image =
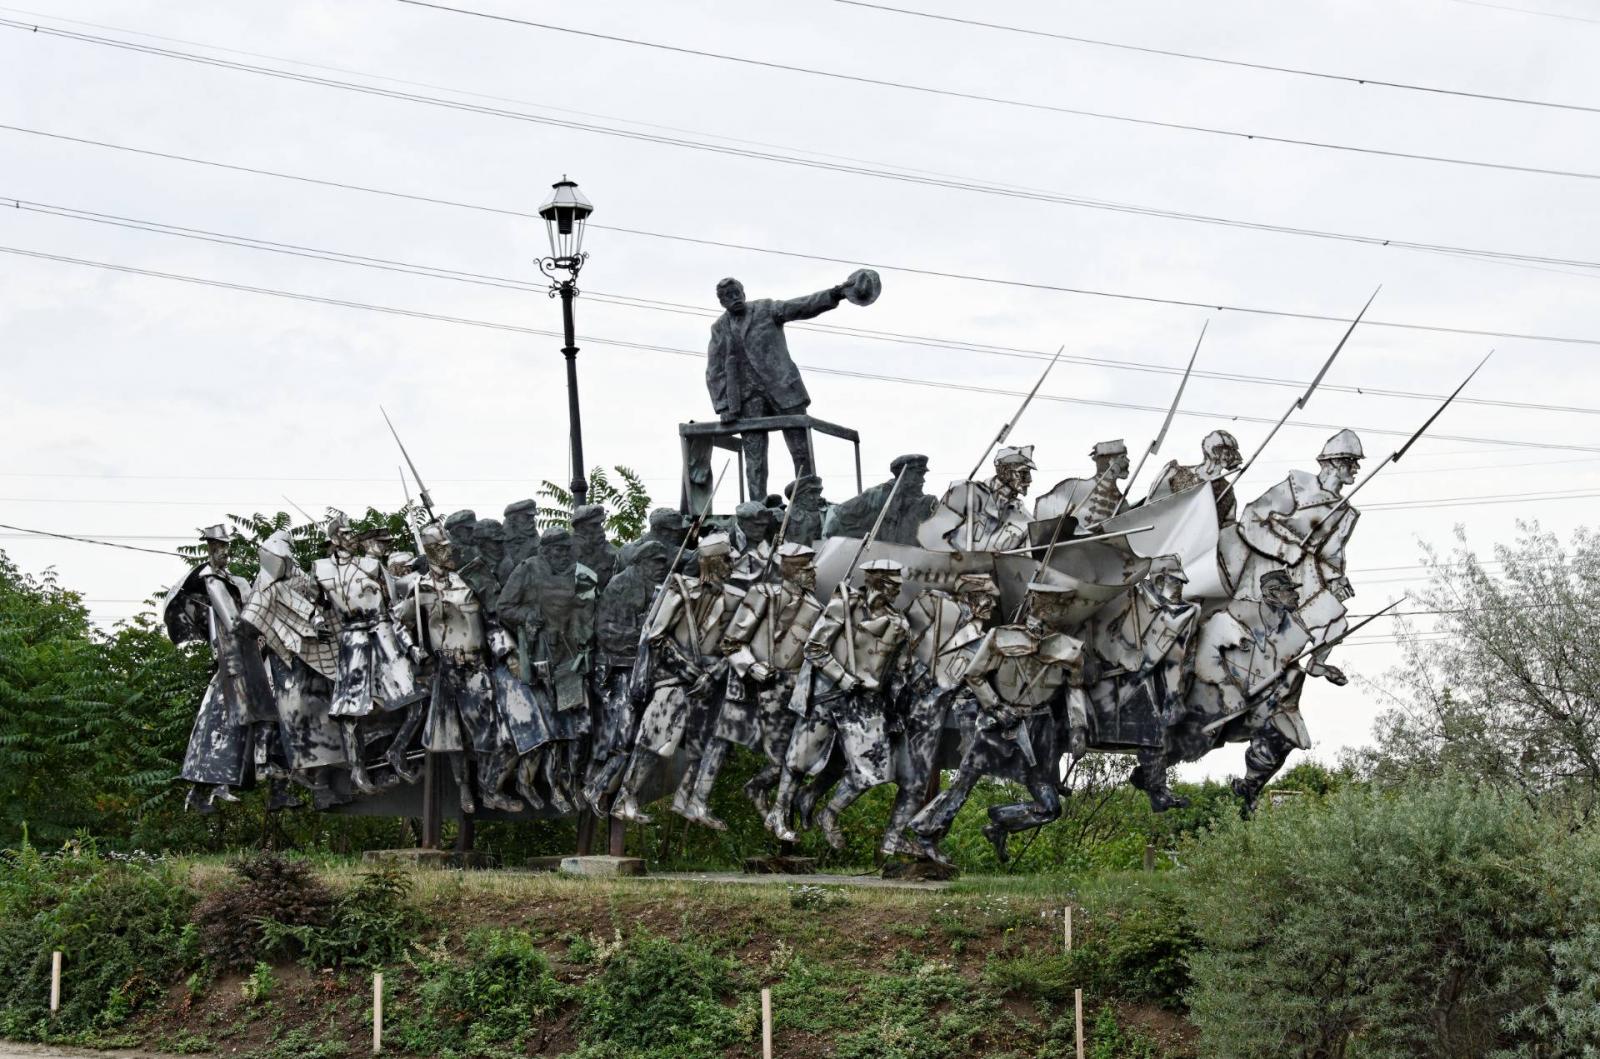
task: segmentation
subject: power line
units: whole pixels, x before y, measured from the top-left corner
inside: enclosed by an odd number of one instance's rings
[[[1600,173],[1587,172],[1371,147],[1289,137],[1211,126],[1196,125],[989,95],[769,61],[598,32],[418,0],[397,0],[399,3],[593,39],[719,61],[873,86],[1002,106],[1223,137],[1366,155],[1530,174],[1600,180]]]
[[[547,125],[789,165],[996,196],[1255,231],[1506,262],[1600,268],[1600,262],[1504,251],[1484,250],[1259,222],[1086,197],[936,173],[931,171],[789,147],[774,148],[814,155],[811,159],[767,150],[757,151],[570,120],[394,90],[160,48],[0,19],[0,27],[29,30],[153,55],[398,100]],[[698,132],[735,143],[770,146],[756,141],[739,141]],[[381,75],[364,73],[358,76],[394,81]],[[298,60],[280,58],[276,61],[298,64]]]
[[[1593,113],[1600,113],[1600,107],[1411,83],[1370,77],[1361,77],[1140,45],[953,16],[858,0],[833,0],[840,4],[883,12],[1066,42],[1253,70],[1314,78],[1360,86],[1370,86],[1487,101]]]
[[[812,261],[853,266],[865,265],[882,271],[1029,290],[1287,319],[1348,324],[1348,318],[1341,316],[1112,291],[925,268],[881,261],[872,261],[617,226],[591,223],[590,228],[616,233]],[[361,185],[171,153],[0,123],[2,130],[175,161],[402,200],[538,220],[536,213]],[[1420,332],[1520,340],[1575,345],[1600,346],[1600,338],[1489,330],[1363,318],[1362,325]]]
[[[347,252],[195,228],[3,196],[0,203],[9,202],[13,208],[44,215],[365,268],[505,289],[545,292],[545,283]],[[1038,360],[1051,360],[1051,355],[1039,351],[930,336],[819,324],[793,324],[795,328],[821,333],[986,355]],[[605,304],[708,318],[718,317],[721,312],[694,305],[587,290],[585,296]],[[1063,353],[1062,360],[1112,370],[1181,376],[1186,372],[1176,366]],[[1459,403],[1528,410],[1600,415],[1600,408],[1458,396]],[[1192,372],[1195,377],[1303,390],[1307,381],[1249,374],[1201,370]],[[1323,383],[1327,390],[1369,396],[1379,396],[1438,402],[1445,395],[1365,386]]]
[[[545,337],[564,337],[557,332],[523,326],[262,287],[84,259],[0,245],[0,253],[88,267],[331,306]],[[802,364],[805,369],[821,374],[1010,397],[1023,397],[1022,391]],[[1432,439],[1512,447],[1600,453],[1600,447],[1558,443],[1442,434],[1429,434]],[[599,336],[577,335],[580,341],[623,349],[665,353],[704,360],[704,352]],[[1039,394],[1041,400],[1115,409],[1166,413],[1165,407],[1095,399]],[[1267,417],[1180,409],[1177,414],[1187,417],[1272,425],[1278,421]],[[1354,427],[1361,433],[1400,437],[1410,437],[1409,431],[1371,427]],[[1335,424],[1294,421],[1287,425],[1303,429],[1343,429]]]
[[[1450,0],[1453,2],[1472,6],[1547,18],[1596,24],[1600,24],[1600,19],[1562,13],[1544,11],[1487,2],[1483,0]]]

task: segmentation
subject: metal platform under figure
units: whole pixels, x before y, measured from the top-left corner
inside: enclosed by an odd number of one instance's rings
[[[746,497],[746,478],[741,438],[747,433],[757,432],[766,434],[787,429],[805,429],[814,468],[816,463],[815,432],[845,440],[852,443],[857,494],[863,490],[859,432],[803,413],[734,420],[726,423],[715,420],[679,424],[684,466],[681,509],[686,512],[698,512],[704,509],[716,482],[712,467],[712,449],[719,448],[733,452],[738,460],[739,503],[749,499],[761,500],[765,497]]]

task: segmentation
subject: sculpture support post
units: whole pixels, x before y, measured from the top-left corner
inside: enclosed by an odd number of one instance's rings
[[[577,293],[574,280],[568,279],[559,284],[558,291],[562,302],[565,344],[562,351],[566,361],[566,371],[569,405],[569,443],[572,461],[571,490],[574,510],[587,502],[587,485],[582,445],[581,419],[576,366],[575,328],[572,304]]]

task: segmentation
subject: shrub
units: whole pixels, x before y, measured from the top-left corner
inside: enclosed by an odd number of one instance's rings
[[[20,1038],[101,1031],[117,1026],[178,976],[187,950],[184,934],[193,899],[166,865],[129,861],[107,862],[91,849],[57,857],[44,857],[25,845],[22,851],[0,859],[0,968],[0,1036]],[[60,1010],[53,1020],[48,1013],[50,952],[60,949],[65,957]]]
[[[1203,1054],[1234,1057],[1359,1056],[1380,1059],[1479,1055],[1532,1043],[1532,1032],[1509,1028],[1508,1017],[1543,999],[1549,983],[1548,951],[1558,932],[1557,879],[1542,853],[1563,840],[1560,832],[1524,806],[1454,780],[1399,789],[1392,797],[1357,788],[1270,810],[1248,824],[1226,820],[1189,850],[1188,909],[1202,946],[1188,956],[1195,984],[1188,995]]]
[[[415,962],[418,978],[415,1000],[402,1006],[393,1028],[393,1039],[401,1049],[423,1055],[490,1055],[521,1047],[553,1012],[569,998],[570,990],[555,979],[549,963],[528,933],[515,930],[481,929],[467,935],[463,959],[453,959],[439,951]]]
[[[236,879],[223,889],[205,898],[195,910],[194,918],[200,932],[200,953],[211,965],[221,968],[250,968],[262,956],[295,954],[267,946],[267,921],[287,927],[326,927],[335,902],[331,891],[315,877],[311,866],[304,861],[292,860],[267,852],[237,860],[230,867]],[[275,931],[272,940],[279,945],[290,944],[295,935]]]
[[[413,883],[402,870],[388,865],[363,874],[357,884],[336,899],[325,924],[288,925],[271,919],[263,920],[262,949],[272,952],[301,951],[304,963],[313,968],[342,966],[379,967],[399,962],[410,947],[422,924],[422,916],[409,899]]]
[[[628,940],[583,987],[581,1021],[585,1055],[596,1057],[616,1055],[636,1059],[717,1059],[740,1037],[733,1010],[722,1003],[734,986],[734,964],[701,945],[640,934]]]

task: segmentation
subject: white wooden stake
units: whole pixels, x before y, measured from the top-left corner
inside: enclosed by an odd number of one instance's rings
[[[1085,1049],[1083,1007],[1083,993],[1081,988],[1075,990],[1075,1027],[1077,1059],[1085,1059]]]
[[[372,1052],[377,1055],[382,1049],[383,1025],[383,975],[380,971],[373,975],[373,1009]]]
[[[1069,954],[1073,948],[1073,913],[1072,908],[1069,904],[1064,910],[1064,950]]]
[[[763,1059],[773,1059],[773,1038],[772,997],[770,988],[763,987],[761,991],[762,1043],[762,1053]]]
[[[50,1010],[52,1017],[58,1013],[60,1005],[62,964],[63,956],[61,951],[57,950],[52,952],[51,963]]]

